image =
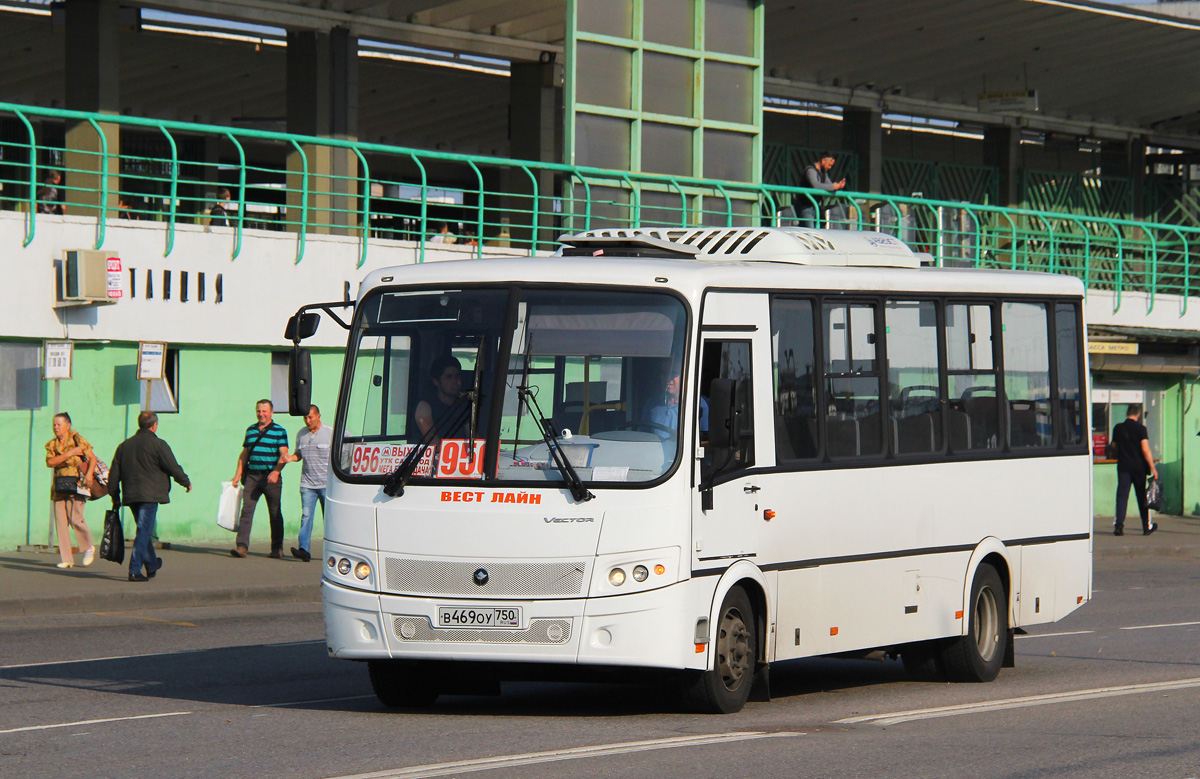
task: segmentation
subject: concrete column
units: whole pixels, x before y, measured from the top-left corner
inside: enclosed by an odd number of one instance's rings
[[[1145,212],[1144,188],[1146,175],[1146,145],[1143,139],[1138,138],[1127,141],[1110,141],[1101,143],[1101,176],[1106,177],[1127,178],[1130,182],[1132,197],[1132,214],[1135,219],[1144,218]]]
[[[330,32],[289,32],[287,56],[287,132],[343,140],[356,140],[358,97],[357,39],[344,28],[335,28]],[[317,144],[302,144],[308,167],[308,220],[311,232],[345,232],[359,224],[359,167],[357,157],[352,150]],[[294,150],[288,157],[288,222],[299,222],[304,161]],[[289,225],[290,230],[299,230],[299,225]]]
[[[117,0],[66,0],[65,45],[65,97],[67,110],[119,114],[119,4]],[[100,191],[106,183],[108,191],[107,206],[115,217],[118,200],[120,135],[118,125],[99,123],[100,133],[89,122],[67,122],[62,195],[67,213],[95,213],[101,201]],[[106,148],[108,157],[101,156]]]
[[[562,110],[561,67],[551,59],[543,62],[512,63],[510,73],[510,153],[513,158],[542,162],[559,162],[562,158],[560,130],[562,126]],[[509,229],[512,239],[525,242],[532,239],[533,181],[522,171],[508,171],[509,180],[504,190],[515,194],[506,198],[505,210],[509,213],[514,223]],[[543,171],[536,173],[539,215],[536,239],[541,246],[549,247],[556,237],[552,205],[555,193],[555,174]]]
[[[999,202],[993,205],[1008,207],[1019,207],[1020,128],[1006,126],[986,127],[984,133],[983,158],[984,164],[998,169],[999,177]]]
[[[882,191],[882,112],[874,109],[845,108],[843,112],[843,148],[856,154],[859,161],[859,176],[855,188],[860,191],[877,193]]]

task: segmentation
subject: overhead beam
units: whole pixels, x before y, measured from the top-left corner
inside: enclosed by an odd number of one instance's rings
[[[188,13],[280,27],[290,30],[329,31],[336,27],[346,27],[354,37],[368,38],[519,60],[537,59],[543,51],[563,52],[562,42],[544,42],[502,37],[462,30],[455,30],[360,14],[298,5],[280,0],[174,0],[170,2],[155,2],[151,1],[143,5],[169,11]]]

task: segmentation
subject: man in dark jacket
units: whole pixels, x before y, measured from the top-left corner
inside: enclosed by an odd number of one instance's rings
[[[109,487],[114,509],[118,510],[122,504],[128,506],[135,517],[137,530],[130,560],[129,581],[144,582],[154,577],[162,565],[153,548],[152,539],[154,535],[158,505],[168,503],[172,478],[190,493],[191,482],[177,462],[168,444],[156,436],[158,417],[154,412],[144,411],[138,415],[138,432],[118,446],[110,466]]]
[[[1144,535],[1149,535],[1157,529],[1158,525],[1150,522],[1146,492],[1146,479],[1148,473],[1157,479],[1158,475],[1149,444],[1147,428],[1140,422],[1142,408],[1140,404],[1128,405],[1126,420],[1114,427],[1112,439],[1116,447],[1118,484],[1117,489],[1114,526],[1114,535],[1122,536],[1131,486],[1138,506]]]

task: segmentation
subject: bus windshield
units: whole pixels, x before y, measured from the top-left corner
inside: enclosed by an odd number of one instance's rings
[[[588,290],[577,287],[511,291],[500,287],[429,290],[385,289],[362,300],[352,343],[338,431],[341,447],[337,465],[343,475],[380,478],[394,472],[410,454],[411,479],[475,479],[487,482],[564,482],[559,464],[565,460],[584,482],[649,482],[663,475],[676,461],[686,314],[682,301],[662,293]],[[507,355],[505,370],[497,371],[498,361]]]

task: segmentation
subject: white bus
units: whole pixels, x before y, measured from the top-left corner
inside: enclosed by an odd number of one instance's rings
[[[444,693],[498,687],[497,680],[603,671],[629,680],[639,668],[677,675],[692,708],[715,712],[737,712],[773,662],[820,655],[899,657],[909,671],[962,681],[989,681],[1013,661],[1013,634],[1023,626],[1059,620],[1090,598],[1092,506],[1082,284],[1053,274],[930,267],[896,238],[877,233],[783,228],[601,230],[566,237],[555,257],[432,262],[377,271],[364,280],[354,308],[336,419],[326,518],[322,588],[328,652],[334,657],[367,662],[374,691],[387,706],[427,705]],[[312,333],[320,304],[303,308],[288,326],[293,341]],[[294,387],[308,386],[301,368]]]

